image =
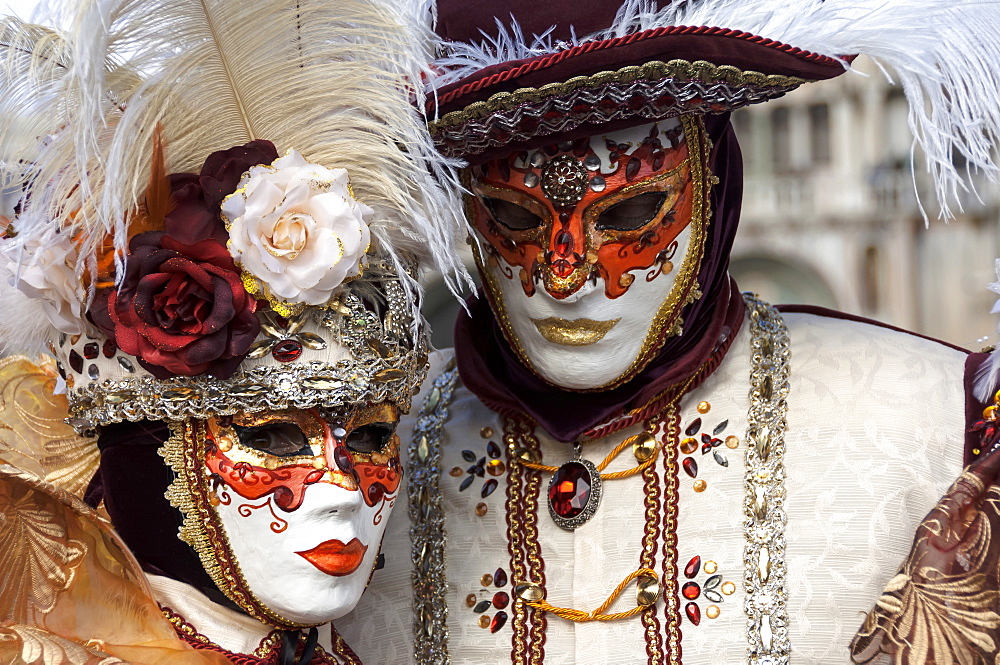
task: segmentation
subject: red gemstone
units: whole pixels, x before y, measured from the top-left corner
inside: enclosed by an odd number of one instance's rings
[[[501,591],[494,594],[492,601],[495,608],[499,610],[505,609],[509,603],[509,595],[505,592]]]
[[[682,595],[689,600],[696,600],[701,594],[701,589],[698,583],[692,581],[684,584],[682,588]]]
[[[496,587],[501,587],[505,586],[508,580],[507,574],[502,568],[498,568],[495,572],[493,576],[494,583]]]
[[[115,340],[108,338],[103,344],[102,350],[103,354],[106,358],[113,358],[117,350],[117,346]]]
[[[685,578],[694,578],[699,573],[701,566],[701,560],[700,556],[694,556],[687,564],[684,569]]]
[[[72,369],[78,374],[82,374],[83,370],[83,359],[75,349],[70,351],[68,358],[69,362]]]
[[[683,470],[691,477],[696,479],[698,471],[698,466],[696,460],[692,457],[686,457],[682,463]]]
[[[574,240],[571,234],[563,230],[560,230],[556,237],[555,251],[558,255],[564,256],[568,255],[574,250]]]
[[[303,349],[302,344],[294,340],[284,340],[276,345],[272,350],[272,356],[279,362],[291,362],[297,359],[301,356]]]
[[[690,423],[684,432],[689,436],[693,436],[700,430],[702,422],[700,416]]]
[[[490,632],[495,633],[502,629],[506,623],[508,617],[507,613],[503,611],[499,611],[494,616],[490,624]]]
[[[592,480],[590,472],[581,462],[571,461],[561,466],[554,474],[548,493],[550,505],[558,516],[567,520],[580,514],[586,507],[591,495]]]
[[[88,342],[84,347],[84,357],[91,360],[97,358],[100,350],[98,343],[94,342]]]
[[[695,602],[690,602],[685,605],[685,612],[690,621],[696,626],[700,624],[701,618],[701,612],[699,607]]]

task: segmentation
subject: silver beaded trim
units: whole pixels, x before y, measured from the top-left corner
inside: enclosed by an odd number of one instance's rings
[[[448,651],[446,554],[445,547],[447,539],[441,493],[439,485],[441,452],[440,447],[444,425],[449,417],[448,409],[459,376],[453,362],[434,380],[431,390],[420,409],[408,449],[408,478],[407,482],[410,524],[414,624],[414,650],[415,662],[421,665],[446,665],[451,662]]]
[[[789,390],[789,340],[787,328],[777,310],[752,295],[744,294],[749,316],[751,343],[750,404],[748,415],[744,511],[744,528],[745,536],[744,563],[745,611],[747,615],[748,665],[788,665],[791,650],[788,633],[787,596],[784,531],[787,518],[784,508],[785,492],[784,439],[787,423],[787,398]]]

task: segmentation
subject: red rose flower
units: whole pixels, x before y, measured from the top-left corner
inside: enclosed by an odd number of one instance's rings
[[[132,238],[125,276],[119,290],[110,292],[107,298],[107,313],[96,307],[91,310],[92,319],[102,328],[110,328],[120,349],[137,358],[140,364],[156,377],[162,379],[172,376],[210,374],[225,379],[233,374],[259,333],[259,323],[255,315],[257,301],[246,292],[226,247],[212,240],[203,240],[190,247],[184,247],[162,233],[150,232]]]

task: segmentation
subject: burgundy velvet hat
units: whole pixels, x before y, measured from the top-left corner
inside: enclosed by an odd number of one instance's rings
[[[831,78],[844,72],[851,57],[832,57],[815,53],[746,31],[723,26],[666,24],[678,13],[643,2],[607,3],[569,1],[503,0],[487,3],[469,3],[462,0],[438,0],[437,34],[442,38],[437,66],[441,74],[432,84],[434,94],[429,96],[432,135],[445,156],[464,158],[474,165],[517,149],[527,149],[685,114],[721,113],[778,97],[804,83]]]

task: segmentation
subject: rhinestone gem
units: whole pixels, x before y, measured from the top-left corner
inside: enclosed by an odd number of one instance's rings
[[[532,155],[530,159],[530,165],[535,168],[540,168],[547,163],[547,159],[544,153],[539,150]]]
[[[508,581],[508,578],[506,573],[502,568],[498,568],[493,575],[493,583],[498,587],[502,587],[506,585]]]
[[[477,516],[482,517],[486,515],[488,511],[488,505],[482,502],[477,504],[475,508],[475,512]]]
[[[489,441],[487,445],[487,453],[490,457],[494,459],[498,459],[501,455],[501,450],[499,446],[493,441]]]
[[[482,586],[485,587],[491,586],[493,583],[493,575],[487,573],[482,576],[480,580]]]
[[[343,381],[332,377],[308,377],[301,380],[301,384],[304,388],[318,390],[334,390],[343,386]]]
[[[462,482],[459,487],[459,491],[463,491],[469,488],[475,479],[475,475],[468,475]]]
[[[69,363],[74,372],[81,375],[83,371],[83,358],[75,349],[71,349],[68,357]]]
[[[739,440],[737,436],[731,435],[725,439],[725,443],[728,448],[733,449],[737,448],[739,444]]]
[[[722,593],[726,595],[731,595],[735,592],[736,588],[735,584],[731,581],[727,581],[722,584],[721,589]]]
[[[449,472],[452,477],[460,477],[464,472],[462,468],[456,466],[452,468],[450,472]]]
[[[88,368],[88,377],[92,380],[96,380],[99,378],[100,374],[99,370],[96,364],[90,364]]]
[[[707,574],[712,575],[716,573],[718,569],[718,565],[716,561],[709,560],[704,563],[703,571]]]
[[[474,452],[470,450],[463,450],[461,453],[463,459],[467,462],[474,463],[476,460],[476,456]]]
[[[283,340],[273,347],[271,354],[276,361],[284,363],[291,362],[298,359],[301,355],[303,350],[302,344],[295,340]]]
[[[685,613],[692,624],[696,626],[700,624],[701,618],[701,612],[697,603],[690,602],[685,605]]]
[[[680,445],[680,449],[683,454],[691,454],[697,451],[699,445],[697,439],[689,437],[682,440]]]
[[[475,607],[477,600],[476,594],[470,594],[466,596],[465,602],[468,607]]]
[[[606,183],[605,179],[601,176],[594,176],[590,181],[589,185],[591,190],[595,192],[600,192],[604,191],[606,187]]]
[[[97,342],[90,342],[84,345],[83,354],[86,359],[91,360],[96,359],[100,352],[100,348]]]
[[[717,619],[721,612],[719,607],[715,605],[711,605],[706,608],[706,616],[710,619]]]
[[[701,427],[702,422],[701,418],[697,418],[691,422],[685,430],[685,434],[688,436],[695,436],[699,431]]]
[[[707,482],[702,479],[697,479],[693,484],[693,491],[700,493],[707,489]]]
[[[689,600],[696,600],[701,594],[701,588],[697,582],[690,581],[684,584],[682,588],[682,595]]]
[[[577,516],[586,508],[591,496],[592,480],[590,472],[583,464],[577,461],[564,463],[555,473],[549,489],[548,496],[550,504],[557,515],[562,518],[569,519]]]
[[[492,601],[495,608],[499,610],[505,609],[509,603],[509,596],[505,591],[500,591],[493,595]]]
[[[698,469],[697,461],[692,457],[686,457],[682,462],[682,466],[684,470],[690,477],[695,478],[697,477]]]
[[[288,377],[284,377],[278,381],[277,390],[282,393],[287,394],[293,392],[295,388],[295,384],[293,380]]]
[[[600,159],[595,154],[591,154],[586,157],[584,161],[584,165],[587,170],[592,171],[597,171],[600,167]]]
[[[118,364],[124,369],[128,372],[133,373],[135,372],[135,368],[133,364],[129,359],[125,357],[119,356],[117,359]]]
[[[117,346],[114,340],[109,338],[103,343],[102,350],[104,357],[109,359],[113,357],[117,351]]]
[[[493,459],[488,462],[486,466],[486,471],[492,476],[500,476],[505,472],[506,468],[503,462],[497,459]]]
[[[496,633],[503,628],[507,621],[508,616],[506,612],[502,611],[498,611],[490,623],[490,633]]]
[[[718,451],[713,451],[713,456],[716,462],[720,465],[724,467],[728,467],[729,465],[728,459],[721,453]]]
[[[700,401],[697,406],[697,410],[700,414],[704,414],[708,412],[711,408],[711,404],[707,401]]]
[[[694,556],[687,564],[684,569],[684,575],[688,578],[694,578],[699,572],[701,568],[701,556]]]
[[[395,368],[388,368],[380,371],[376,373],[374,378],[379,381],[383,382],[401,379],[407,376],[407,374],[404,370]]]
[[[538,185],[539,181],[538,175],[533,172],[529,172],[524,175],[524,183],[525,187],[530,188],[534,188]]]
[[[723,597],[719,592],[714,590],[704,589],[703,593],[706,599],[713,602],[723,602]]]
[[[491,608],[491,600],[487,599],[478,602],[472,610],[476,613],[483,613]]]
[[[494,478],[491,478],[484,483],[481,493],[482,498],[485,498],[491,495],[496,489],[498,485],[498,481]]]
[[[479,626],[484,629],[489,627],[491,621],[491,617],[487,615],[481,615],[478,620]]]
[[[493,427],[485,426],[480,431],[480,436],[485,439],[488,439],[493,436],[494,432]]]
[[[715,436],[719,435],[728,425],[728,419],[719,423],[713,430],[712,434]]]
[[[714,589],[719,586],[722,580],[722,576],[717,574],[710,576],[705,582],[704,585],[705,589]],[[713,562],[706,562],[704,569],[706,573],[710,573],[708,563],[715,563]]]

